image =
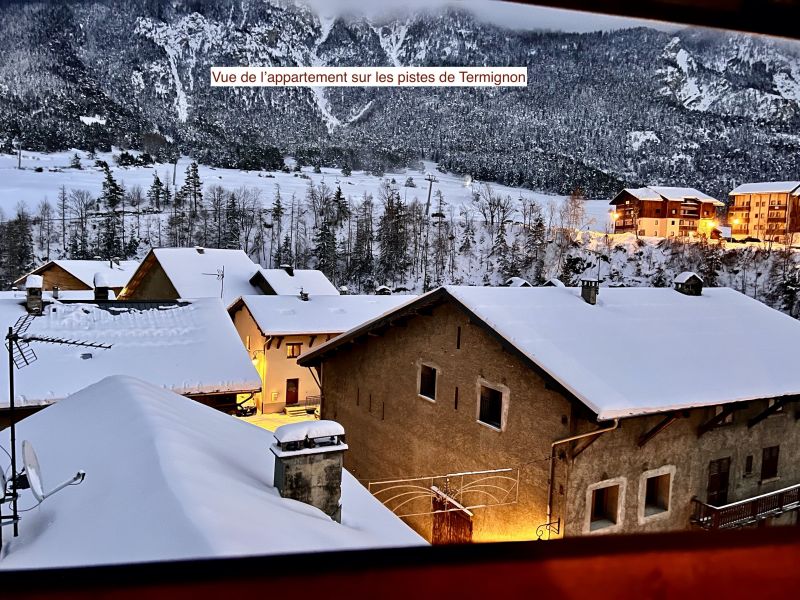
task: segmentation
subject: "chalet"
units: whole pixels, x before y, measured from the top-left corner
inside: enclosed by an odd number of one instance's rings
[[[615,208],[612,214],[615,233],[634,232],[641,236],[666,237],[710,237],[712,231],[717,224],[716,208],[725,207],[723,203],[693,188],[650,186],[641,188],[626,188],[619,192],[609,203]]]
[[[317,380],[311,370],[297,365],[296,358],[305,351],[415,298],[407,295],[317,295],[285,295],[281,296],[245,296],[234,302],[229,311],[237,331],[261,377],[263,391],[255,396],[257,408],[261,413],[314,410],[319,404],[320,392]]]
[[[750,237],[763,240],[791,243],[793,235],[800,231],[800,181],[780,181],[775,182],[746,183],[735,188],[729,193],[730,201],[728,211],[728,220],[732,230],[732,235],[736,240]]]
[[[91,292],[94,288],[94,279],[97,274],[102,274],[105,278],[111,291],[116,295],[123,289],[139,265],[138,261],[100,260],[54,260],[48,262],[16,280],[13,284],[23,287],[28,275],[40,275],[43,279],[43,291],[86,291]]]
[[[425,537],[434,541],[488,541],[705,528],[730,528],[756,523],[794,523],[800,502],[800,427],[798,405],[800,390],[793,351],[800,343],[800,322],[729,288],[702,289],[698,297],[667,288],[601,288],[585,288],[446,287],[437,289],[307,352],[297,362],[318,370],[323,393],[322,418],[334,418],[346,428],[351,449],[344,459],[346,467]],[[733,334],[737,343],[709,344],[708,340],[730,340]]]
[[[119,296],[121,300],[137,301],[141,300],[154,301],[212,297],[221,298],[226,306],[241,296],[267,294],[296,294],[302,291],[313,294],[338,295],[338,291],[321,272],[312,270],[296,270],[289,266],[278,269],[265,269],[255,263],[241,250],[196,247],[192,248],[167,248],[151,249]]]
[[[14,352],[15,403],[19,418],[59,400],[109,375],[130,375],[220,409],[232,410],[238,395],[257,393],[261,387],[258,374],[241,344],[229,317],[218,299],[200,299],[189,301],[152,303],[132,302],[109,302],[105,303],[63,302],[47,299],[39,300],[28,289],[29,299],[0,298],[0,323],[6,331],[9,326],[22,335],[37,337],[39,341],[23,342]],[[8,421],[8,395],[0,396],[0,426]],[[8,390],[8,368],[3,368],[0,377],[0,388]],[[86,347],[75,345],[75,341],[110,347]],[[55,343],[41,343],[50,339]]]

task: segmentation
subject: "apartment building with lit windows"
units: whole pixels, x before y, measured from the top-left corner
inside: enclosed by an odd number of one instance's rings
[[[615,233],[633,232],[640,236],[665,237],[711,237],[712,232],[718,224],[717,209],[725,204],[694,188],[653,186],[638,188],[626,188],[619,192],[610,202],[613,208],[612,217]]]
[[[794,235],[800,231],[800,181],[778,181],[773,182],[745,183],[732,190],[729,195],[728,221],[732,229],[732,235],[735,239],[754,238],[765,241],[773,241],[792,244]]]

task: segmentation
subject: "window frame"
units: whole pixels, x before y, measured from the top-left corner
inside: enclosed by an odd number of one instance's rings
[[[593,535],[613,533],[619,532],[623,527],[625,519],[625,511],[626,505],[625,500],[627,488],[627,479],[624,477],[617,477],[604,480],[588,485],[586,492],[585,517],[583,531],[584,534]],[[594,494],[597,490],[606,488],[616,486],[619,488],[617,498],[617,519],[615,523],[608,525],[593,528],[592,511],[594,503]]]
[[[643,525],[657,521],[667,519],[672,515],[674,482],[677,469],[675,465],[665,465],[661,467],[644,471],[640,476],[639,481],[637,518],[639,525]],[[669,488],[667,496],[667,508],[651,514],[647,514],[647,481],[653,478],[665,476],[669,475]]]
[[[762,454],[759,483],[763,483],[773,481],[780,479],[779,471],[780,459],[780,445],[773,445],[775,446],[763,447],[762,450]],[[767,451],[775,448],[774,470],[774,474],[769,474],[765,478],[764,465]]]
[[[428,361],[419,361],[417,367],[417,371],[416,392],[418,397],[430,402],[435,403],[439,388],[439,381],[441,369],[438,365]],[[422,393],[421,386],[422,388],[422,373],[423,367],[429,368],[434,370],[434,396],[430,397]]]
[[[303,343],[301,342],[285,342],[286,352],[286,359],[295,359],[299,357],[302,353],[302,349]],[[297,354],[289,352],[290,348],[294,349],[295,348],[299,349]]]
[[[505,431],[507,422],[507,417],[510,395],[510,390],[506,385],[495,383],[482,378],[478,378],[476,389],[476,422],[485,427],[497,432],[501,432]],[[494,425],[481,420],[481,390],[482,386],[501,393],[500,421],[500,428]]]

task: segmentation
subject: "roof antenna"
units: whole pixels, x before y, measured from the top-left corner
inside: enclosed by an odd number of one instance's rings
[[[217,269],[216,273],[202,273],[203,275],[216,276],[217,280],[221,282],[220,294],[220,298],[223,299],[224,285],[224,279],[225,275],[224,268],[224,264],[221,268]]]

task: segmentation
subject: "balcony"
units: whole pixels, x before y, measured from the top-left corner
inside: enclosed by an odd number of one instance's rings
[[[692,501],[694,509],[691,522],[705,529],[713,530],[737,528],[752,524],[783,513],[800,509],[800,484],[718,507],[712,506],[693,497]]]

